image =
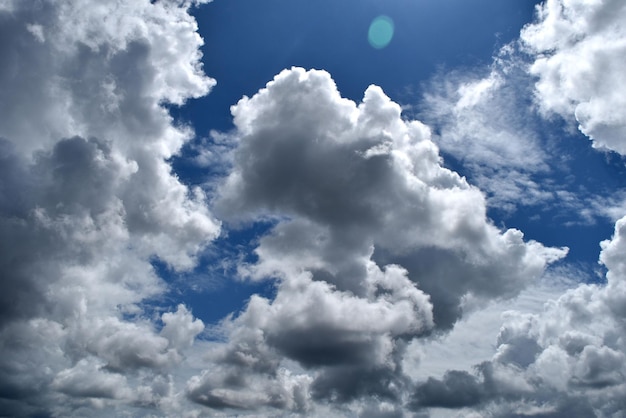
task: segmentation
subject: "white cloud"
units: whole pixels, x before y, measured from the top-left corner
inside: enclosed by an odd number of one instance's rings
[[[203,75],[199,49],[202,44],[194,19],[188,12],[190,1],[80,1],[0,1],[0,52],[3,58],[0,68],[0,170],[3,180],[0,188],[0,288],[1,392],[0,409],[12,416],[50,415],[61,416],[84,416],[98,410],[109,417],[129,405],[161,405],[171,400],[168,377],[204,325],[182,306],[162,316],[163,330],[158,334],[158,318],[148,319],[141,302],[164,293],[166,286],[150,265],[153,258],[161,259],[176,271],[193,268],[197,255],[219,232],[220,226],[207,209],[204,193],[181,184],[167,161],[194,135],[190,128],[176,125],[162,104],[183,104],[187,99],[206,95],[215,81]]]
[[[242,313],[221,323],[226,341],[193,345],[205,326],[183,305],[158,317],[147,314],[142,303],[167,290],[150,263],[157,257],[176,272],[194,268],[199,253],[221,231],[201,189],[189,189],[173,174],[169,161],[193,136],[192,128],[176,124],[163,104],[179,105],[208,93],[216,82],[202,73],[200,39],[188,8],[203,1],[0,0],[0,93],[0,349],[0,410],[11,416],[114,416],[123,414],[193,416],[237,410],[317,415],[404,416],[403,403],[444,405],[451,391],[468,387],[477,404],[493,415],[540,411],[589,411],[622,408],[624,344],[622,340],[626,268],[622,260],[626,219],[618,222],[614,239],[603,244],[602,260],[609,270],[607,287],[586,285],[566,293],[539,315],[509,315],[500,335],[496,357],[481,366],[479,377],[462,371],[431,380],[409,400],[414,385],[405,367],[411,341],[464,324],[463,315],[470,305],[512,298],[537,280],[547,265],[563,257],[567,251],[525,241],[520,230],[500,230],[488,220],[483,193],[443,165],[428,128],[420,122],[402,120],[400,109],[376,85],[368,88],[360,105],[340,97],[330,76],[323,71],[285,70],[252,98],[245,98],[232,108],[236,126],[231,173],[216,195],[215,209],[230,223],[271,219],[276,225],[258,242],[258,262],[239,265],[242,275],[254,280],[277,279],[274,300],[254,296]],[[453,126],[441,144],[451,152],[464,148],[459,142],[467,132],[482,132],[490,140],[468,150],[477,163],[498,156],[497,173],[514,166],[521,178],[504,178],[503,185],[484,182],[488,190],[511,190],[503,199],[522,192],[544,200],[530,173],[544,170],[545,156],[532,145],[530,153],[514,130],[523,126],[524,118],[509,120],[501,112],[495,129],[478,131],[480,118],[505,103],[495,92],[509,91],[496,70],[484,79],[464,80],[453,88],[453,113],[436,108]],[[567,91],[568,103],[545,101],[544,107],[566,115],[574,104],[583,131],[619,151],[614,135],[621,122],[608,118],[603,106]],[[525,41],[544,49],[540,25],[552,20],[526,28]],[[228,165],[230,157],[200,152],[197,163]],[[576,36],[572,44],[560,44],[548,61],[580,42],[585,48],[600,47]],[[565,389],[589,396],[589,401],[574,402],[564,394]],[[436,403],[416,394],[424,387],[440,398]],[[542,64],[535,65],[540,95],[544,74]],[[220,153],[232,145],[214,135]],[[623,81],[611,71],[615,86]]]
[[[626,100],[622,93],[626,88],[626,76],[623,69],[626,65],[626,32],[623,23],[626,18],[626,6],[621,0],[548,0],[537,6],[538,21],[523,28],[521,39],[529,52],[535,55],[535,60],[529,72],[538,77],[536,85],[537,99],[543,112],[559,114],[569,121],[575,118],[581,131],[592,139],[595,146],[610,149],[626,155],[626,118],[620,110],[626,108]]]
[[[193,315],[186,309],[184,305],[180,304],[175,313],[163,313],[162,320],[165,324],[160,334],[169,340],[171,346],[178,348],[183,348],[191,346],[196,336],[204,330],[204,325],[202,321],[198,319],[194,319]]]
[[[123,393],[126,388],[126,380],[122,375],[104,372],[95,364],[89,364],[86,359],[81,359],[74,367],[61,371],[55,378],[52,383],[52,387],[61,392],[73,397],[96,398],[118,398],[123,396]]]
[[[429,83],[420,108],[420,116],[433,126],[437,134],[433,139],[443,151],[458,161],[471,176],[471,181],[487,194],[488,203],[493,207],[512,212],[516,207],[543,204],[554,199],[553,193],[543,185],[540,178],[550,172],[550,156],[533,115],[526,103],[530,82],[525,65],[514,43],[502,47],[490,65],[475,73],[454,71],[436,76]]]
[[[436,75],[428,82],[417,114],[434,129],[433,140],[441,149],[449,167],[462,166],[461,172],[467,175],[470,183],[479,187],[485,194],[490,208],[505,216],[511,216],[521,207],[536,209],[538,218],[547,211],[552,212],[550,221],[571,224],[593,224],[603,217],[613,222],[623,215],[623,193],[612,189],[606,190],[604,186],[589,190],[574,180],[580,175],[571,168],[572,157],[566,150],[570,148],[566,140],[553,133],[554,126],[540,114],[530,101],[534,93],[533,64],[519,40],[503,46],[495,55],[490,65],[467,71],[452,71]],[[553,94],[563,97],[560,90]]]

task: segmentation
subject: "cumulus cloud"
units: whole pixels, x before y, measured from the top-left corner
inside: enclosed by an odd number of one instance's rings
[[[617,221],[612,239],[603,241],[600,261],[607,269],[606,284],[584,284],[567,291],[557,299],[548,302],[542,312],[531,314],[515,311],[508,312],[497,339],[497,351],[493,359],[478,366],[479,373],[475,376],[461,371],[450,371],[441,379],[431,378],[416,387],[412,405],[417,408],[433,405],[455,408],[477,406],[488,416],[509,416],[515,413],[521,416],[611,416],[625,409],[624,396],[626,389],[626,371],[624,365],[626,350],[624,339],[626,264],[623,256],[626,250],[626,217]],[[452,390],[462,393],[473,393],[472,402],[462,402],[460,397],[451,402],[448,396]]]
[[[371,397],[401,406],[410,384],[401,363],[409,341],[451,327],[462,314],[463,297],[470,295],[483,300],[512,297],[541,274],[546,265],[564,256],[567,250],[545,247],[536,242],[525,242],[520,230],[501,231],[487,220],[484,196],[457,174],[443,167],[428,128],[419,122],[402,120],[400,107],[375,86],[369,86],[360,105],[341,97],[328,72],[295,68],[284,71],[251,98],[244,97],[233,109],[237,141],[231,172],[219,189],[214,206],[217,213],[233,225],[271,218],[276,224],[256,247],[257,262],[240,265],[240,273],[254,280],[277,278],[276,297],[271,301],[255,295],[241,315],[223,323],[229,340],[211,361],[220,364],[219,373],[208,371],[189,382],[188,395],[193,401],[218,408],[249,409],[252,405],[299,410],[311,408],[310,401],[295,402],[300,399],[322,402],[337,401],[346,405]],[[281,371],[287,362],[302,369],[300,385],[286,384]],[[398,413],[394,409],[370,411],[374,416]],[[259,398],[260,386],[275,396]]]
[[[542,110],[547,114],[559,114],[567,120],[575,119],[581,132],[590,137],[595,147],[606,148],[622,154],[626,154],[626,119],[623,112],[617,110],[626,108],[626,100],[622,93],[626,88],[626,78],[623,69],[626,64],[626,33],[623,23],[626,18],[626,5],[618,0],[587,1],[583,0],[548,0],[537,6],[537,21],[525,27],[521,34],[521,40],[529,52],[535,56],[530,72],[537,77],[536,88],[536,98]]]
[[[571,146],[565,143],[564,135],[554,135],[554,114],[569,120],[577,119],[581,131],[594,139],[594,146],[621,152],[617,145],[624,138],[623,123],[617,110],[625,106],[619,92],[624,83],[620,63],[624,54],[615,45],[622,45],[624,36],[617,16],[625,10],[615,2],[587,2],[549,1],[537,6],[536,20],[522,29],[521,38],[501,47],[488,65],[467,69],[441,72],[424,84],[425,92],[418,107],[418,116],[434,129],[433,140],[441,149],[448,165],[457,168],[486,194],[488,205],[505,216],[513,215],[518,208],[530,208],[557,213],[555,221],[592,224],[602,218],[609,218],[613,222],[622,216],[623,197],[614,191],[593,184],[581,189],[581,182],[572,182],[579,174],[571,169]],[[601,18],[604,13],[611,22],[604,21],[588,24]],[[614,145],[607,143],[609,136]]]
[[[142,302],[163,292],[167,288],[150,263],[156,257],[177,271],[194,267],[198,252],[219,233],[219,224],[208,211],[202,190],[188,188],[175,177],[167,160],[194,136],[191,128],[176,125],[163,104],[182,105],[187,99],[206,95],[215,82],[202,73],[199,35],[194,18],[188,14],[191,1],[81,1],[0,1],[0,51],[3,57],[0,67],[0,169],[3,182],[0,186],[0,352],[0,379],[1,383],[0,410],[12,416],[84,416],[86,407],[98,408],[109,416],[116,404],[156,405],[171,392],[165,389],[171,367],[178,363],[203,326],[185,307],[152,319],[142,309]],[[164,326],[159,334],[160,319]]]
[[[204,324],[200,319],[195,319],[183,304],[180,304],[175,313],[164,313],[161,318],[164,324],[160,334],[169,340],[169,345],[182,348],[191,346],[196,336],[204,330]]]

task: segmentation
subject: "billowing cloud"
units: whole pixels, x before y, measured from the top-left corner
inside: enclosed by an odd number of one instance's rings
[[[623,23],[626,18],[626,5],[620,0],[587,1],[583,0],[549,0],[537,6],[538,21],[526,26],[521,34],[521,39],[529,52],[536,56],[530,72],[538,78],[536,85],[536,96],[541,109],[548,114],[555,113],[569,120],[575,118],[580,130],[592,139],[595,146],[626,154],[626,118],[620,109],[626,108],[626,99],[622,93],[626,88],[626,76],[623,69],[626,65],[626,33]]]
[[[400,108],[376,86],[369,86],[360,105],[341,97],[328,72],[294,68],[284,71],[251,98],[244,97],[233,109],[237,141],[232,171],[219,190],[214,210],[232,224],[271,218],[276,224],[255,249],[259,261],[239,266],[242,274],[254,280],[278,278],[275,300],[253,297],[244,313],[223,323],[230,340],[212,360],[221,365],[221,373],[207,372],[191,381],[188,391],[190,399],[209,406],[248,409],[253,405],[297,409],[306,408],[280,378],[285,362],[297,364],[310,379],[298,387],[309,399],[345,403],[370,397],[401,405],[411,383],[402,368],[402,359],[408,342],[435,331],[449,329],[462,314],[464,297],[470,295],[482,301],[513,296],[539,276],[547,264],[564,256],[567,250],[544,247],[536,242],[525,242],[519,230],[500,231],[486,219],[485,199],[480,191],[443,166],[428,129],[418,121],[403,121]],[[265,385],[275,397],[258,399],[258,385]]]
[[[85,416],[84,407],[97,407],[107,415],[119,404],[156,405],[171,392],[166,389],[170,368],[184,359],[184,351],[204,326],[184,308],[150,319],[141,303],[166,291],[166,285],[154,272],[151,259],[160,259],[176,271],[192,268],[201,249],[219,233],[219,224],[209,213],[202,190],[188,188],[173,175],[168,160],[194,135],[190,128],[174,124],[163,104],[181,105],[189,98],[205,95],[215,82],[202,73],[196,22],[187,12],[192,2],[168,1],[4,1],[0,3],[0,52],[4,58],[0,66],[0,168],[2,179],[0,187],[0,381],[0,409],[10,416]]]
[[[252,269],[251,275],[270,275],[274,272],[296,272],[303,269],[312,270],[340,288],[359,293],[367,259],[382,260],[387,264],[406,259],[421,276],[412,278],[433,297],[437,286],[444,286],[447,292],[458,292],[449,308],[457,310],[460,297],[467,292],[492,297],[514,294],[541,272],[546,262],[563,256],[562,250],[546,249],[536,242],[523,243],[521,231],[509,230],[502,233],[486,219],[484,198],[480,192],[455,173],[443,167],[427,128],[419,122],[404,122],[400,116],[400,108],[374,86],[368,89],[360,106],[341,98],[327,73],[295,69],[283,72],[251,99],[244,99],[232,110],[242,138],[235,157],[236,165],[221,191],[217,207],[227,219],[273,216],[287,218],[262,240],[257,252],[261,260]],[[449,326],[451,318],[436,317],[439,326]]]
[[[611,416],[625,409],[626,373],[623,362],[626,357],[626,345],[623,337],[626,299],[626,264],[623,256],[626,251],[626,217],[616,223],[613,239],[602,242],[601,262],[607,269],[606,284],[584,284],[567,291],[557,299],[548,302],[541,313],[531,314],[514,311],[509,312],[497,338],[497,352],[492,360],[478,366],[478,376],[461,371],[449,371],[442,380],[431,378],[417,386],[412,403],[416,409],[428,406],[440,406],[449,408],[478,407],[487,416],[508,416],[515,413],[536,416]],[[466,403],[461,396],[451,397],[452,392],[472,394]]]

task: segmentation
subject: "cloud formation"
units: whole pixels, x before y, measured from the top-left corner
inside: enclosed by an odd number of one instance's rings
[[[431,406],[451,408],[476,407],[486,416],[573,416],[577,417],[612,416],[625,409],[626,373],[623,362],[626,357],[626,345],[623,339],[626,297],[626,266],[623,255],[626,251],[626,217],[616,223],[613,239],[602,241],[600,261],[607,269],[606,284],[584,284],[567,291],[557,299],[547,303],[543,311],[536,314],[527,314],[515,311],[509,312],[497,338],[497,352],[493,359],[477,366],[478,376],[464,371],[450,371],[441,379],[430,378],[417,386],[412,402],[416,409]],[[467,396],[452,396],[453,391]]]
[[[487,302],[509,300],[534,283],[549,265],[565,256],[568,250],[526,240],[518,229],[500,230],[487,217],[485,195],[443,163],[428,126],[407,119],[377,85],[368,87],[360,104],[342,98],[328,72],[295,68],[283,71],[263,89],[233,106],[234,133],[212,134],[220,152],[211,154],[197,144],[197,163],[229,170],[227,176],[209,200],[202,189],[185,186],[175,175],[169,162],[194,136],[192,128],[174,121],[167,108],[207,94],[216,82],[202,73],[201,39],[189,9],[203,0],[70,1],[0,0],[0,316],[0,411],[11,416],[199,416],[225,413],[298,414],[326,416],[398,417],[436,407],[492,416],[605,416],[624,410],[624,340],[626,218],[617,222],[613,239],[603,242],[601,260],[608,270],[606,285],[580,285],[549,304],[541,314],[509,313],[497,340],[498,354],[472,372],[451,369],[440,378],[413,375],[405,369],[412,343],[444,334],[460,323],[467,311]],[[544,111],[576,116],[583,132],[599,144],[623,153],[624,123],[606,110],[624,104],[622,98],[609,94],[624,84],[620,69],[623,33],[617,23],[625,8],[615,1],[589,3],[548,1],[539,8],[539,21],[523,29],[523,43],[536,56],[537,98]],[[546,169],[546,158],[524,118],[506,117],[523,98],[502,79],[521,69],[501,61],[486,78],[460,78],[428,103],[449,130],[439,132],[441,146],[453,155],[466,154],[480,172],[486,191],[509,190],[500,196],[506,203],[527,192],[539,201],[546,197],[531,175]],[[166,292],[168,286],[152,265],[157,260],[173,273],[193,270],[205,246],[221,232],[219,217],[233,229],[268,222],[273,226],[258,241],[254,256],[236,266],[242,279],[274,282],[275,297],[252,296],[242,312],[225,318],[213,331],[214,341],[198,341],[206,326],[183,304],[164,310],[147,307]],[[519,176],[495,185],[490,176],[512,169]],[[573,54],[589,56],[589,66],[565,66]],[[459,145],[469,134],[486,139],[475,147]],[[481,123],[487,114],[504,109],[490,126]],[[621,197],[608,210],[614,218]],[[597,76],[606,63],[607,77]]]
[[[473,183],[486,193],[489,205],[511,213],[519,206],[533,206],[550,202],[554,199],[553,192],[540,180],[551,172],[550,157],[535,116],[527,104],[531,81],[518,48],[514,42],[501,48],[489,66],[471,71],[453,71],[437,75],[428,84],[421,103],[419,115],[437,132],[433,139],[448,158],[452,158],[465,169]]]
[[[221,229],[206,207],[203,191],[180,184],[167,161],[194,134],[189,127],[175,125],[163,104],[183,105],[186,99],[205,95],[215,82],[202,73],[196,22],[187,12],[192,2],[168,1],[4,1],[0,3],[0,52],[4,58],[0,66],[0,167],[2,182],[0,189],[0,353],[0,409],[10,416],[85,416],[85,408],[99,408],[104,415],[112,415],[116,405],[157,405],[172,394],[166,383],[172,366],[183,360],[184,351],[205,326],[180,305],[175,312],[152,318],[143,309],[143,301],[162,294],[167,288],[150,263],[158,258],[177,271],[194,267],[197,254]]]
[[[476,365],[473,371],[449,370],[440,377],[430,377],[417,384],[409,404],[416,412],[436,407],[458,410],[461,416],[501,417],[506,416],[575,417],[620,416],[626,407],[623,401],[626,385],[623,361],[626,355],[626,347],[622,338],[624,322],[624,284],[626,276],[623,260],[625,251],[626,217],[616,221],[613,237],[601,243],[600,263],[607,269],[606,277],[600,283],[577,285],[546,303],[542,310],[532,312],[508,311],[496,341],[497,352],[492,359]],[[576,119],[580,131],[591,138],[595,147],[624,154],[625,125],[621,113],[615,110],[624,107],[624,101],[618,92],[623,90],[624,40],[623,21],[626,8],[623,2],[609,1],[592,2],[549,0],[537,6],[537,21],[526,26],[521,33],[521,46],[533,56],[528,73],[536,77],[535,96],[542,114],[547,117],[556,114],[568,120]],[[608,197],[611,217],[619,218],[625,212],[619,191]],[[482,98],[500,86],[490,82],[491,76],[474,85]],[[565,190],[557,192],[563,203],[569,205],[581,197]],[[597,195],[585,199],[591,204],[587,212],[600,213],[601,209],[594,199],[604,199]],[[459,88],[459,104],[466,97]]]
[[[536,98],[542,110],[546,113],[559,114],[567,120],[575,119],[581,132],[590,137],[595,147],[606,148],[626,155],[626,118],[623,112],[616,110],[626,108],[626,100],[622,93],[626,88],[626,76],[623,69],[626,65],[626,34],[623,23],[626,18],[626,5],[620,0],[587,1],[583,0],[548,0],[537,6],[537,22],[528,25],[522,30],[521,39],[527,50],[536,56],[530,72],[538,78],[536,85]]]
[[[232,110],[238,138],[232,171],[219,190],[215,212],[233,224],[271,218],[277,223],[255,250],[259,261],[239,267],[243,275],[255,280],[277,278],[277,293],[273,302],[255,295],[241,315],[224,323],[230,341],[213,361],[222,365],[220,373],[208,371],[192,381],[187,391],[192,400],[215,408],[226,407],[249,409],[256,405],[301,410],[312,407],[295,399],[338,402],[345,405],[370,397],[402,405],[410,381],[401,368],[406,345],[415,338],[450,328],[462,314],[464,298],[470,295],[478,300],[512,297],[541,274],[546,265],[564,256],[567,250],[545,247],[536,242],[525,242],[519,230],[500,231],[486,219],[484,196],[457,174],[443,167],[428,128],[419,122],[402,120],[400,107],[375,86],[369,86],[360,105],[341,97],[328,72],[294,68],[284,71],[251,98],[244,97]],[[294,362],[307,372],[298,385],[284,381],[284,362]],[[275,396],[257,400],[260,385]]]

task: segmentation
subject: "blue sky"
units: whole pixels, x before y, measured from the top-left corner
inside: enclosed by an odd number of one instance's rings
[[[500,46],[516,38],[522,26],[532,18],[534,3],[529,1],[485,1],[470,3],[461,1],[433,2],[399,1],[389,2],[369,1],[356,3],[327,1],[322,3],[275,1],[267,5],[252,1],[244,2],[211,3],[196,12],[200,32],[204,39],[205,71],[219,81],[211,95],[188,105],[197,130],[224,129],[231,126],[231,117],[228,108],[245,94],[252,95],[282,69],[294,66],[323,69],[331,73],[343,95],[353,100],[360,100],[366,87],[371,84],[380,85],[395,100],[406,100],[410,105],[418,100],[422,84],[442,68],[472,67],[489,64],[494,51]],[[385,48],[377,50],[369,45],[367,35],[370,24],[379,15],[389,16],[396,25],[392,42]],[[203,120],[215,120],[205,128]]]
[[[626,76],[626,5],[618,0],[387,0],[224,0],[44,1],[0,0],[0,197],[0,412],[13,417],[104,416],[587,417],[622,416],[626,410],[626,342],[624,335],[626,292]],[[367,37],[382,21],[388,38],[378,44]]]

